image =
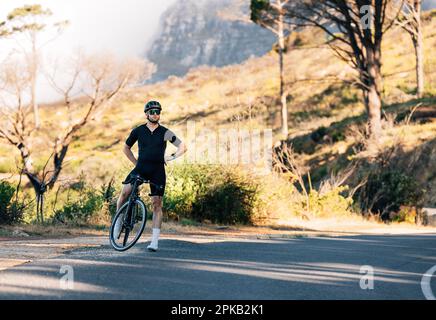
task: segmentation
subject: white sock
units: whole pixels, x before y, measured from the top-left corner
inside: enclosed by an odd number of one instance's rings
[[[160,233],[160,229],[158,228],[153,228],[152,231],[152,238],[151,243],[156,245],[158,244],[158,240]]]

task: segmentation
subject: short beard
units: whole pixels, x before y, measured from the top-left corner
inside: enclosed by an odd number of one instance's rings
[[[148,114],[147,117],[148,121],[154,124],[159,123],[159,120],[152,120]]]

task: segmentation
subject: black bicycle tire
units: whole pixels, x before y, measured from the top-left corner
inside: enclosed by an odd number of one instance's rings
[[[116,245],[115,242],[114,237],[114,233],[113,235],[115,225],[114,223],[122,212],[124,208],[128,205],[128,202],[125,203],[116,214],[113,219],[110,230],[109,237],[110,243],[113,248],[117,251],[121,251],[119,252],[125,251],[129,249],[134,246],[141,236],[145,228],[147,220],[147,209],[144,203],[141,199],[137,199],[136,202],[137,202],[143,207],[144,211],[144,222],[143,222],[141,227],[135,238],[128,246],[122,247]]]

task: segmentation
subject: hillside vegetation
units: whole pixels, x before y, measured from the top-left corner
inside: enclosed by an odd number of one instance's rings
[[[289,137],[280,136],[280,105],[278,99],[279,84],[277,54],[274,50],[262,57],[249,59],[245,63],[220,68],[203,66],[192,70],[184,77],[171,77],[162,82],[131,89],[122,95],[88,126],[72,144],[58,186],[82,179],[96,187],[114,178],[116,190],[120,187],[121,181],[132,167],[122,152],[122,147],[131,129],[144,122],[143,103],[150,99],[160,100],[164,109],[161,123],[176,132],[183,140],[186,136],[187,121],[195,121],[197,128],[216,130],[224,128],[273,129],[273,140],[276,147],[292,146],[296,164],[300,169],[307,189],[309,182],[315,190],[326,179],[351,169],[357,162],[359,166],[350,173],[347,183],[350,188],[357,187],[365,173],[377,171],[380,179],[388,179],[379,173],[386,169],[390,172],[402,172],[413,177],[419,189],[426,190],[422,206],[436,206],[436,54],[436,15],[434,11],[426,14],[424,22],[425,70],[426,87],[425,98],[418,100],[414,98],[415,80],[413,47],[409,37],[399,29],[391,30],[384,39],[382,72],[384,76],[384,129],[381,146],[376,150],[365,150],[361,134],[367,121],[360,91],[351,84],[355,72],[336,57],[328,47],[324,45],[324,34],[311,30],[289,36],[285,62],[289,109]],[[278,188],[279,183],[265,180],[258,185],[271,183],[277,187],[275,195],[270,194],[259,200],[258,206],[266,209],[255,213],[266,220],[274,212],[281,215],[292,214],[298,210],[293,206],[303,200],[291,201],[279,210],[267,203],[288,197],[282,193],[301,191],[302,186]],[[5,144],[0,144],[0,174],[11,181],[17,178],[15,162],[19,159],[15,149]],[[62,127],[65,111],[54,104],[41,107],[42,130],[50,134],[54,128]],[[31,144],[38,152],[33,155],[35,166],[43,166],[50,153],[44,142],[36,139]],[[184,177],[196,182],[195,175],[185,173]],[[60,203],[68,198],[65,192],[59,196]],[[192,207],[180,209],[177,218]],[[170,165],[169,172],[180,170],[177,166]],[[336,201],[331,199],[320,205],[327,206]],[[389,167],[383,167],[385,159],[389,159]],[[335,194],[341,194],[343,190],[333,189]],[[186,185],[181,185],[179,190],[186,190]],[[245,189],[249,198],[252,191]]]

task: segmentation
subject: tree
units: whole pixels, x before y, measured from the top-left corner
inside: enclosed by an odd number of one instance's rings
[[[422,0],[406,0],[404,4],[404,8],[398,18],[397,24],[405,30],[411,37],[415,52],[416,68],[417,94],[417,98],[422,98],[424,91],[424,62],[423,43],[423,39],[421,21],[421,8]]]
[[[40,51],[43,46],[39,42],[39,34],[50,29],[55,30],[56,35],[54,37],[58,35],[68,23],[68,21],[63,21],[55,22],[49,25],[46,23],[53,14],[51,10],[43,8],[40,4],[28,5],[14,9],[8,14],[7,19],[0,28],[1,29],[0,34],[10,37],[21,35],[23,35],[25,39],[30,45],[30,50],[26,49],[19,40],[17,41],[26,57],[30,77],[31,89],[31,103],[34,115],[35,126],[38,130],[40,126],[40,121],[39,110],[37,102],[37,94],[36,89],[39,70],[40,72]]]
[[[282,121],[282,133],[286,138],[288,134],[287,103],[287,93],[285,89],[283,56],[285,52],[285,30],[290,28],[290,24],[286,24],[285,18],[286,8],[290,3],[290,0],[275,0],[271,1],[267,0],[251,0],[250,10],[251,8],[251,20],[255,23],[271,31],[277,36],[278,40],[279,65],[280,71],[280,98],[282,110],[281,109]]]
[[[401,1],[393,0],[300,0],[298,4],[288,10],[287,16],[293,19],[296,24],[302,26],[314,26],[325,31],[329,37],[329,45],[339,57],[351,65],[358,73],[357,85],[361,88],[368,116],[369,134],[373,141],[378,141],[381,134],[381,113],[382,101],[381,97],[382,85],[381,63],[382,53],[381,47],[383,36],[388,29],[392,27],[401,9]]]
[[[42,169],[33,168],[31,156],[32,152],[31,147],[34,137],[35,128],[28,120],[30,106],[24,103],[26,93],[31,85],[29,73],[22,69],[21,64],[17,62],[11,62],[4,65],[1,71],[1,88],[13,101],[12,106],[5,106],[7,98],[2,100],[3,106],[0,107],[0,138],[17,148],[20,153],[22,171],[30,181],[36,194],[37,212],[37,221],[44,222],[44,196],[47,191],[54,186],[60,174],[71,142],[78,137],[81,129],[86,125],[115,97],[125,88],[129,85],[139,83],[151,76],[154,71],[154,66],[141,60],[128,60],[121,62],[107,56],[96,55],[87,57],[80,56],[74,60],[74,64],[70,69],[70,81],[62,86],[58,84],[56,74],[52,74],[49,81],[63,97],[60,106],[66,109],[68,123],[65,128],[58,133],[38,131],[38,139],[45,141],[51,150],[51,153]],[[74,99],[78,93],[84,95],[80,100]]]

